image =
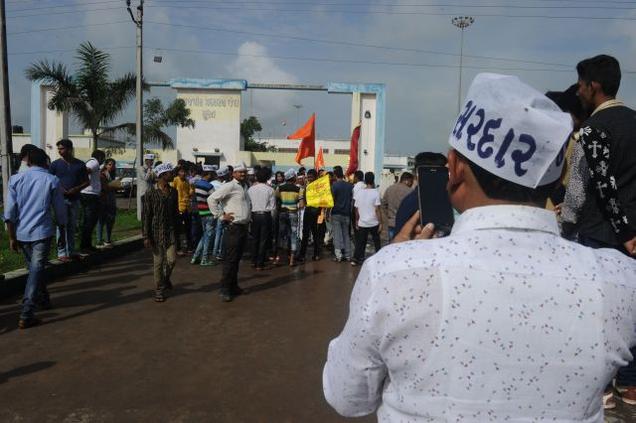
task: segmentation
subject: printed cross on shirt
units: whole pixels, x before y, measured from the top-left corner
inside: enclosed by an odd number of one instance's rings
[[[600,173],[603,177],[605,177],[607,173],[609,167],[605,161],[601,161],[597,166],[596,168],[596,172]]]
[[[602,146],[596,141],[592,141],[592,143],[588,145],[588,149],[591,150],[592,150],[592,156],[595,160],[598,156],[598,150],[601,149]]]
[[[604,189],[606,189],[608,187],[607,183],[604,183],[600,181],[597,181],[596,185],[599,192],[600,198],[603,199],[605,198]]]

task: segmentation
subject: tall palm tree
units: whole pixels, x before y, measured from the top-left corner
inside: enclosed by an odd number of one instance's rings
[[[195,121],[190,118],[190,111],[187,107],[184,99],[175,99],[165,108],[160,98],[151,98],[144,103],[144,127],[143,132],[144,144],[159,145],[165,150],[170,148],[174,148],[174,141],[164,130],[164,128],[175,126],[195,128]],[[115,138],[123,133],[134,136],[136,133],[136,123],[125,123],[123,124],[104,129],[102,134],[111,138]]]
[[[32,81],[39,81],[52,86],[54,93],[48,104],[49,109],[64,112],[72,112],[84,128],[91,131],[93,142],[93,149],[97,150],[99,138],[116,117],[120,115],[128,103],[135,97],[136,83],[136,74],[128,73],[114,80],[110,80],[111,62],[109,54],[97,49],[89,41],[79,45],[76,57],[79,61],[75,74],[71,75],[64,64],[52,61],[42,60],[29,66],[25,72],[28,79]]]

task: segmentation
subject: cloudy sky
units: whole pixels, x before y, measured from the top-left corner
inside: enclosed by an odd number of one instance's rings
[[[622,64],[624,75],[620,95],[630,106],[636,104],[636,24],[636,2],[592,0],[399,0],[284,0],[226,1],[146,0],[145,27],[145,76],[148,81],[165,81],[175,77],[245,79],[249,82],[323,84],[329,82],[385,82],[387,89],[387,152],[412,154],[424,150],[445,151],[449,129],[456,118],[459,69],[460,30],[451,25],[452,15],[473,15],[476,22],[465,31],[464,52],[463,93],[476,73],[486,71],[514,74],[541,90],[560,90],[576,81],[575,64],[583,58],[602,53],[615,55]],[[135,70],[135,31],[125,7],[125,0],[6,0],[12,111],[14,123],[29,128],[30,87],[23,70],[33,61],[43,59],[61,61],[73,69],[74,49],[85,40],[111,53],[114,74]],[[293,105],[301,104],[300,121],[316,111],[319,138],[349,138],[350,96],[312,92],[279,92],[249,91],[243,95],[243,115],[255,114],[263,121],[263,136],[285,136],[299,120]],[[150,95],[170,100],[175,94],[168,89],[155,89]],[[120,120],[131,121],[135,115],[130,107]],[[162,64],[152,62],[155,54],[163,57]]]

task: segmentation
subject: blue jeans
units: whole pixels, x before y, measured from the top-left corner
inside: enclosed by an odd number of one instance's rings
[[[223,253],[223,245],[222,241],[225,228],[226,225],[219,218],[217,221],[214,240],[213,255],[215,257],[222,257]]]
[[[92,247],[92,234],[97,223],[100,204],[100,199],[98,195],[85,194],[81,194],[81,198],[83,213],[83,218],[81,236],[81,241],[80,245],[83,250],[88,249]]]
[[[77,226],[77,222],[79,210],[79,200],[71,201],[65,200],[66,211],[67,215],[67,224],[64,231],[66,236],[66,244],[64,248],[57,248],[57,257],[72,256],[75,252],[75,235]],[[56,231],[56,238],[59,242],[60,236],[59,226]]]
[[[278,239],[280,248],[284,248],[287,247],[289,252],[293,254],[297,251],[299,218],[297,211],[290,212],[288,211],[281,211],[279,215],[279,235]]]
[[[350,220],[350,216],[340,215],[335,215],[331,214],[331,222],[333,234],[334,250],[336,257],[340,259],[344,258],[349,259],[351,258],[351,239],[349,234]],[[342,254],[344,249],[344,255]]]
[[[35,310],[39,304],[45,304],[49,302],[49,294],[46,285],[46,277],[45,266],[47,262],[50,249],[51,238],[29,242],[19,242],[25,257],[26,265],[29,271],[25,289],[22,312],[19,319],[29,319],[34,317]]]
[[[202,262],[208,261],[209,257],[209,252],[211,248],[212,250],[215,239],[216,223],[216,219],[212,216],[207,216],[200,216],[201,223],[203,228],[202,235],[198,243],[195,251],[193,257],[193,259],[201,258]]]

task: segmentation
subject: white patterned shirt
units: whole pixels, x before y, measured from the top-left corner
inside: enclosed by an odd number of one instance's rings
[[[343,416],[359,416],[377,412],[379,422],[402,422],[411,421],[442,422],[468,421],[521,422],[545,420],[561,422],[603,422],[602,393],[617,369],[632,359],[628,348],[636,344],[636,261],[614,250],[594,250],[562,239],[553,212],[533,207],[503,205],[472,208],[458,218],[450,236],[438,239],[414,241],[390,245],[365,262],[352,293],[348,320],[340,336],[331,341],[323,376],[324,393],[328,402]]]

